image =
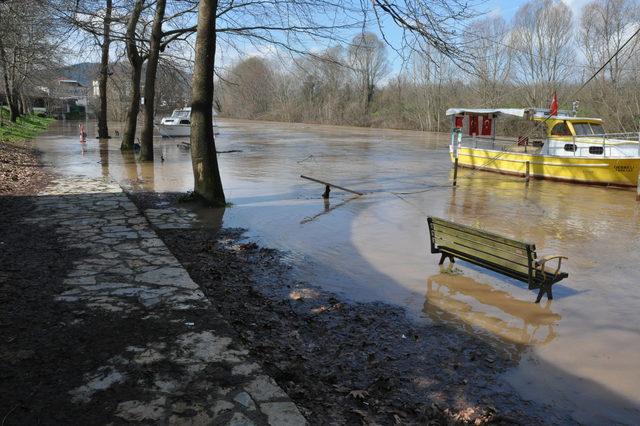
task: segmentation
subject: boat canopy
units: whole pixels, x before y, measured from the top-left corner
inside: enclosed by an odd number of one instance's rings
[[[466,114],[481,115],[492,115],[496,116],[505,115],[523,118],[529,109],[506,108],[492,109],[479,109],[457,108],[451,108],[446,110],[446,116]]]

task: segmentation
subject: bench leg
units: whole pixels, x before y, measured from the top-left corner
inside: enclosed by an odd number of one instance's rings
[[[546,292],[548,300],[553,300],[552,288],[552,284],[546,285],[541,285],[536,301],[535,302],[535,303],[539,303],[544,295]]]
[[[449,258],[451,264],[454,264],[455,262],[453,255],[448,254],[446,253],[442,253],[441,256],[440,260],[438,264],[442,266],[446,258]]]

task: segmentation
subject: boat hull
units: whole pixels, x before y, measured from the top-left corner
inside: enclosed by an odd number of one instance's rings
[[[169,125],[160,124],[158,127],[159,132],[162,137],[186,137],[190,136],[191,126],[187,124],[181,125],[182,124]]]
[[[190,125],[165,125],[161,124],[157,126],[159,132],[162,137],[189,137],[191,128],[190,129]],[[218,126],[214,124],[213,126],[214,134],[215,135],[219,134],[218,130]]]
[[[640,168],[640,157],[628,158],[612,158],[608,157],[598,158],[572,157],[565,157],[509,152],[476,148],[460,147],[458,151],[458,165],[464,167],[520,176],[526,175],[526,163],[529,162],[531,178],[538,178],[601,185],[608,185],[626,187],[636,187],[638,183],[638,176]],[[454,161],[454,155],[451,151],[451,160]]]

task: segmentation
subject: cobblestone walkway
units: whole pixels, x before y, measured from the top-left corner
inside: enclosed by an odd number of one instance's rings
[[[114,315],[143,314],[144,321],[176,324],[178,331],[171,335],[127,342],[125,349],[115,350],[105,365],[84,374],[85,384],[68,390],[70,399],[77,404],[93,403],[109,390],[113,391],[123,384],[133,385],[140,392],[132,398],[131,392],[124,392],[113,414],[124,421],[167,424],[298,425],[307,423],[296,406],[278,386],[235,340],[226,323],[220,329],[201,329],[187,319],[192,312],[219,318],[217,311],[156,234],[145,217],[115,183],[96,179],[70,177],[54,181],[38,198],[36,209],[24,222],[32,226],[42,223],[55,224],[59,236],[68,247],[80,250],[85,254],[76,260],[64,283],[67,289],[56,297],[60,303],[67,303],[75,309],[100,310]],[[147,212],[153,224],[167,228],[189,227],[193,217],[174,211],[153,209]],[[211,371],[215,371],[215,381],[211,377]]]

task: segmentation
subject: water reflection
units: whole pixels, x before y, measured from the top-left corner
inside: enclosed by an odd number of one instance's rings
[[[138,165],[136,161],[135,153],[132,151],[128,151],[120,150],[121,162],[122,165],[126,174],[126,181],[132,188],[136,190],[140,190],[141,188],[139,176]]]
[[[329,198],[323,198],[323,203],[324,207],[323,211],[322,211],[311,216],[306,217],[300,221],[301,225],[312,222],[317,219],[326,214],[330,213],[334,210],[340,207],[345,205],[351,201],[357,199],[357,197],[352,197],[331,206],[331,202]]]
[[[103,177],[107,178],[109,175],[109,139],[99,139],[98,143],[99,145],[99,153],[102,175]]]
[[[443,273],[427,278],[427,292],[423,310],[432,320],[455,324],[465,329],[474,330],[478,328],[511,343],[542,346],[547,344],[557,337],[557,326],[562,317],[551,309],[552,300],[542,305],[514,298],[510,293],[500,290],[489,284],[481,283],[471,278],[450,273]]]

